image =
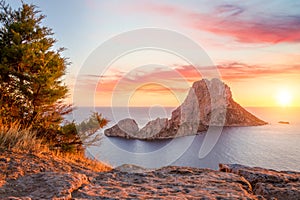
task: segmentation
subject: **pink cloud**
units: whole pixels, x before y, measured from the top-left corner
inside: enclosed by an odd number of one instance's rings
[[[300,42],[300,16],[260,16],[245,14],[246,9],[233,5],[226,4],[215,8],[210,12],[208,13],[192,11],[175,5],[165,5],[153,3],[149,3],[135,6],[136,11],[160,14],[160,15],[176,17],[181,23],[191,28],[216,34],[234,38],[236,41],[244,43],[263,43]]]

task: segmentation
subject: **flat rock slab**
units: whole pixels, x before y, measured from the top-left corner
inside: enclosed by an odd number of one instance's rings
[[[88,184],[88,179],[85,174],[73,173],[68,173],[46,172],[36,174],[26,175],[18,179],[9,181],[3,186],[0,189],[0,195],[1,199],[37,199],[35,200],[42,199],[72,199],[71,193],[76,190],[84,184]]]
[[[235,174],[222,172],[206,169],[199,169],[184,167],[174,167],[166,167],[153,171],[144,171],[139,168],[137,173],[130,170],[127,172],[119,169],[104,173],[100,173],[88,184],[72,193],[72,198],[85,199],[167,199],[264,199],[251,194],[252,190],[251,185],[242,177]],[[130,169],[127,165],[124,169]]]

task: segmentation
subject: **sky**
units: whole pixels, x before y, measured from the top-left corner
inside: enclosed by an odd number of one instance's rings
[[[46,17],[43,24],[52,28],[57,41],[55,48],[63,47],[67,49],[63,54],[71,62],[64,82],[71,88],[68,101],[78,106],[177,106],[183,101],[193,82],[210,76],[205,73],[215,69],[215,75],[229,85],[232,91],[234,99],[243,106],[249,107],[282,106],[300,106],[300,2],[289,0],[246,1],[228,0],[224,1],[194,0],[181,1],[177,0],[145,1],[131,0],[118,1],[82,0],[53,0],[49,1],[29,0],[24,0],[25,3],[34,4],[39,8]],[[189,46],[185,39],[197,44],[202,51],[197,53],[198,48]],[[20,1],[10,0],[9,3],[15,8],[21,5]],[[161,31],[161,35],[152,35],[151,28]],[[196,65],[185,55],[189,55],[198,60]],[[171,46],[173,50],[162,48],[165,43]],[[157,40],[156,46],[149,43],[153,39]]]

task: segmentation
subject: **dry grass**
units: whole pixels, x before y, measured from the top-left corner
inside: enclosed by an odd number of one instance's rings
[[[35,133],[32,131],[28,129],[21,129],[21,127],[18,122],[8,125],[4,125],[0,120],[0,149],[7,150],[35,151],[39,151],[44,148],[45,148],[43,144],[42,145],[42,140],[37,138]]]
[[[84,154],[80,153],[67,153],[61,152],[57,150],[50,150],[48,146],[44,144],[42,139],[37,138],[35,133],[29,129],[21,129],[19,123],[14,123],[10,125],[5,125],[0,121],[0,150],[7,150],[19,152],[30,153],[36,154],[49,153],[54,156],[71,164],[80,165],[78,166],[84,167],[93,171],[99,172],[104,171],[108,171],[112,169],[108,164],[105,164],[96,160],[91,159],[87,158]]]
[[[88,158],[83,154],[79,154],[59,152],[58,151],[54,152],[52,150],[52,152],[56,157],[64,159],[67,162],[71,164],[79,165],[87,168],[93,171],[98,172],[109,171],[113,168],[108,164],[104,163],[97,160],[92,159]]]

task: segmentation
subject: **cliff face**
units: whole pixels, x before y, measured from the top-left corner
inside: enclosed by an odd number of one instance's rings
[[[259,119],[250,113],[233,100],[231,91],[229,87],[218,79],[212,79],[211,81],[204,79],[194,83],[182,105],[181,105],[173,111],[170,119],[162,119],[158,118],[155,120],[149,122],[146,126],[139,130],[137,126],[133,126],[135,131],[128,131],[129,124],[123,123],[126,121],[131,124],[137,123],[131,119],[122,120],[116,125],[104,131],[106,136],[115,136],[140,139],[160,139],[171,138],[189,135],[194,135],[201,131],[205,131],[210,126],[254,126],[267,124],[265,122]]]
[[[246,110],[233,100],[231,91],[228,85],[222,82],[218,79],[214,79],[210,81],[206,80],[198,81],[193,84],[192,88],[197,99],[200,111],[200,121],[203,125],[207,125],[242,126],[250,126],[265,125],[266,123],[253,115]]]

